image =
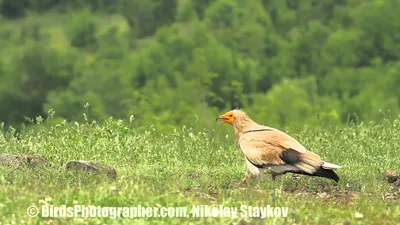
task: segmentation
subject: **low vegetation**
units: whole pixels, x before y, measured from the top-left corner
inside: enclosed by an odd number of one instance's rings
[[[385,169],[399,170],[400,166],[400,156],[398,152],[400,145],[400,121],[385,121],[381,124],[364,124],[339,128],[332,126],[281,128],[325,159],[343,166],[338,172],[341,179],[338,185],[327,179],[311,177],[286,175],[272,182],[269,176],[240,187],[233,188],[231,184],[243,177],[245,168],[243,159],[234,142],[232,129],[227,126],[215,126],[212,132],[196,132],[186,127],[166,133],[160,132],[152,127],[137,126],[133,117],[128,122],[110,118],[100,124],[93,121],[51,124],[51,120],[39,122],[30,129],[23,129],[20,134],[10,129],[0,134],[0,152],[32,154],[44,156],[53,165],[42,168],[30,169],[1,167],[0,184],[0,220],[2,225],[9,224],[268,224],[393,224],[400,223],[399,187],[386,181],[383,175]],[[39,206],[44,204],[72,206],[78,204],[100,206],[183,206],[191,209],[192,205],[222,205],[232,207],[243,205],[288,207],[288,216],[284,218],[135,218],[29,218],[25,210],[32,205]],[[67,172],[64,167],[68,161],[77,159],[94,160],[114,167],[118,173],[116,179],[93,175]]]

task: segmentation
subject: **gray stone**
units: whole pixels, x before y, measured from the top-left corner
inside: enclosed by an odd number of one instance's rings
[[[67,163],[66,168],[67,171],[80,171],[97,174],[105,174],[109,177],[114,179],[118,176],[116,171],[113,167],[94,161],[80,160],[76,160],[78,161],[71,161]]]
[[[389,183],[395,183],[396,181],[400,181],[400,174],[397,173],[393,171],[389,170],[385,170],[384,172],[384,176]]]

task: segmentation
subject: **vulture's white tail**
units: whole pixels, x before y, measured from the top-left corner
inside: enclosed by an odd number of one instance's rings
[[[322,168],[327,169],[332,169],[330,170],[334,169],[338,169],[342,167],[341,166],[326,162],[324,162],[322,166]]]

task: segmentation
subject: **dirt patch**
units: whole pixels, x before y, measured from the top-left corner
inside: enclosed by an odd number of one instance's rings
[[[393,184],[393,185],[390,189],[390,191],[382,195],[382,199],[386,201],[393,201],[400,202],[400,174],[394,171],[390,170],[385,170],[383,174],[384,178],[386,179],[388,183]]]
[[[35,168],[41,166],[51,166],[51,165],[44,157],[37,155],[14,154],[7,153],[3,153],[1,154],[0,155],[0,166],[19,168],[23,166],[25,166],[29,168]]]

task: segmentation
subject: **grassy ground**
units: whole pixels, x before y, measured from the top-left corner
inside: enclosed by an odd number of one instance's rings
[[[328,179],[307,177],[294,178],[289,175],[282,176],[276,182],[272,182],[269,176],[239,188],[232,188],[231,183],[239,180],[243,177],[245,169],[243,159],[233,140],[233,132],[226,124],[222,127],[216,125],[216,134],[196,133],[184,129],[167,133],[160,133],[150,128],[138,128],[109,120],[102,125],[62,124],[52,126],[36,125],[36,131],[24,131],[17,140],[10,132],[0,135],[0,152],[36,154],[42,155],[53,164],[52,168],[32,170],[0,168],[0,224],[393,224],[400,223],[400,200],[396,195],[398,188],[384,180],[382,176],[384,169],[400,170],[400,121],[381,125],[367,124],[355,127],[339,128],[319,127],[284,130],[330,162],[339,164],[344,167],[337,172],[342,179],[338,185]],[[192,205],[221,205],[238,208],[242,205],[288,207],[288,216],[284,218],[194,218],[119,218],[115,219],[103,218],[29,218],[25,210],[32,205],[40,206],[44,204],[73,206],[75,204],[102,206],[187,206],[190,213]],[[96,160],[112,166],[117,170],[118,176],[115,181],[93,176],[74,175],[65,171],[65,166],[68,161],[77,159]],[[211,138],[223,136],[229,134],[228,138]]]

